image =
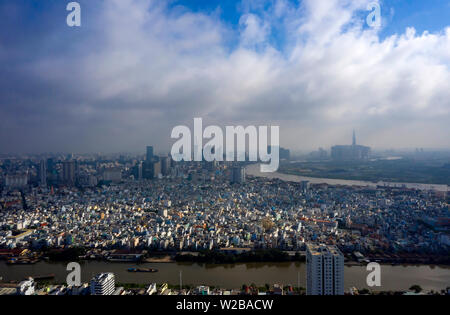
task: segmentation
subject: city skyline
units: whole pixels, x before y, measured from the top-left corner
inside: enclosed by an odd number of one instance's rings
[[[373,148],[448,148],[450,108],[448,83],[450,79],[450,27],[444,13],[449,11],[449,2],[436,0],[430,2],[412,1],[407,5],[389,1],[380,1],[382,24],[379,30],[366,25],[369,0],[320,2],[314,1],[231,1],[227,4],[178,1],[79,1],[82,9],[82,27],[66,26],[66,1],[8,1],[0,3],[0,17],[5,25],[0,32],[0,60],[4,66],[0,94],[0,153],[85,152],[136,152],[149,143],[168,152],[170,148],[170,130],[177,125],[191,125],[193,117],[202,117],[207,125],[280,125],[280,145],[295,151],[329,147],[346,139],[352,127],[358,130],[360,141]]]

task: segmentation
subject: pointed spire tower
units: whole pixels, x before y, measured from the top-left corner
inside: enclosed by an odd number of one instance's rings
[[[355,146],[356,146],[356,134],[354,129],[353,132],[353,138],[352,145]]]

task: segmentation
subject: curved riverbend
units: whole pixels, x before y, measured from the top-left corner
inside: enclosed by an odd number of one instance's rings
[[[295,175],[285,174],[277,172],[269,173],[261,173],[259,164],[251,164],[246,167],[246,174],[257,177],[263,177],[271,179],[277,179],[294,182],[308,181],[313,184],[326,184],[333,185],[356,186],[360,186],[375,187],[379,186],[392,187],[401,187],[413,189],[424,190],[431,190],[448,192],[450,188],[446,185],[432,184],[411,183],[381,182],[376,183],[368,181],[350,180],[335,179],[325,178],[317,178]]]

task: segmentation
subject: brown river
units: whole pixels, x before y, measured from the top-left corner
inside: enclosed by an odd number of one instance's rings
[[[147,263],[139,265],[139,267],[150,267],[158,269],[158,273],[130,273],[126,269],[137,266],[131,263],[113,263],[97,261],[87,261],[81,263],[82,279],[85,283],[94,275],[101,272],[114,272],[117,283],[138,283],[143,284],[155,282],[160,283],[168,282],[175,285],[179,284],[181,271],[183,284],[198,285],[203,284],[230,289],[235,288],[240,288],[244,283],[249,284],[254,283],[259,285],[279,283],[285,285],[290,284],[296,287],[299,280],[301,286],[305,288],[306,274],[306,265],[302,263],[252,263],[217,265],[202,265],[194,263]],[[450,285],[450,267],[419,265],[421,266],[410,265],[404,266],[381,265],[381,287],[375,290],[406,290],[416,283],[426,290],[441,290]],[[36,276],[52,273],[56,275],[55,282],[64,283],[68,273],[64,263],[56,263],[42,262],[32,265],[8,265],[4,262],[0,262],[0,277],[3,277],[3,281],[20,280],[28,276]],[[366,287],[366,278],[368,273],[365,266],[345,266],[345,289],[352,287],[362,288]]]

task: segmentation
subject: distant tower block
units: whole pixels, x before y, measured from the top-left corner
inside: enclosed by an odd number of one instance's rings
[[[152,161],[153,159],[154,153],[153,146],[147,146],[146,151],[146,160],[148,161]]]
[[[41,160],[40,162],[39,173],[40,179],[40,183],[41,187],[46,187],[47,185],[47,165],[45,160]]]
[[[348,160],[358,161],[359,160],[368,160],[370,156],[371,148],[366,146],[358,145],[356,143],[356,134],[354,129],[353,131],[352,145],[336,145],[331,148],[331,156],[333,160],[341,161]]]

